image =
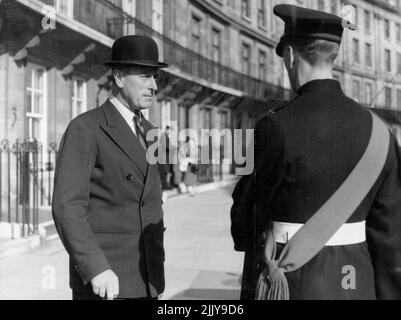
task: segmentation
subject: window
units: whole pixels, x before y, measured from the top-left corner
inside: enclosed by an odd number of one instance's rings
[[[359,80],[353,80],[353,88],[352,86],[353,94],[353,99],[358,102],[360,102],[361,91],[361,87],[360,82]]]
[[[365,91],[366,103],[369,107],[371,103],[372,103],[373,97],[373,88],[371,83],[366,83],[366,93]]]
[[[87,110],[87,87],[86,82],[79,80],[73,80],[72,83],[72,110],[71,114],[72,118],[74,118]]]
[[[227,6],[233,9],[235,9],[235,1],[237,0],[227,0]]]
[[[397,53],[397,73],[400,74],[401,74],[401,53]]]
[[[401,42],[401,24],[397,23],[396,26],[396,38],[398,42]]]
[[[258,65],[259,79],[262,80],[266,80],[267,72],[267,67],[266,69],[267,63],[267,53],[261,50],[259,52],[258,61]]]
[[[371,31],[371,19],[370,12],[367,10],[364,11],[365,23],[365,31],[368,33],[372,32]]]
[[[215,28],[212,28],[212,35],[211,33],[212,41],[212,60],[218,63],[220,63],[221,59],[221,31]]]
[[[61,14],[67,17],[72,19],[73,17],[73,11],[74,5],[73,0],[58,0],[57,3],[57,11]]]
[[[133,17],[137,16],[136,15],[136,0],[123,0],[122,3],[122,7],[123,11],[132,16]]]
[[[241,0],[241,11],[242,17],[249,18],[250,18],[250,5],[249,0]]]
[[[354,63],[355,63],[359,64],[360,62],[359,44],[359,40],[355,39],[353,39],[353,57]]]
[[[385,69],[387,72],[391,72],[391,51],[387,49],[385,49]]]
[[[267,24],[266,19],[266,4],[265,0],[258,0],[258,5],[259,3],[258,10],[258,26],[261,27],[266,27]]]
[[[401,89],[397,89],[397,109],[401,110]]]
[[[163,1],[161,0],[152,0],[152,27],[156,32],[163,33]]]
[[[171,102],[166,100],[163,100],[161,103],[161,127],[164,131],[167,126],[171,126]]]
[[[365,49],[365,57],[366,61],[365,62],[367,67],[372,67],[373,63],[372,58],[372,45],[367,43],[366,42]]]
[[[324,0],[318,0],[318,10],[323,11],[325,10],[325,5]]]
[[[243,43],[242,46],[242,72],[245,74],[250,75],[250,46],[247,44]]]
[[[194,51],[198,53],[200,53],[201,44],[200,43],[201,35],[200,37],[201,19],[194,15],[192,16],[191,31],[191,49]]]
[[[137,16],[136,15],[136,0],[123,0],[122,4],[122,8],[124,12],[133,17]],[[126,18],[123,22],[123,31],[124,35],[131,35],[135,34],[135,26],[134,22],[127,19]]]
[[[390,87],[386,87],[385,90],[385,107],[391,109],[392,105],[392,89]]]
[[[221,112],[220,115],[220,127],[221,125],[220,129],[231,129],[230,126],[229,121],[228,112]]]
[[[206,107],[203,111],[203,129],[211,129],[212,127],[212,113],[211,109],[207,108]]]
[[[385,37],[386,39],[390,39],[390,24],[389,20],[385,19],[384,20],[384,25]]]
[[[337,0],[334,0],[330,1],[330,10],[332,14],[337,15]]]
[[[73,19],[74,0],[49,0],[45,1],[41,1],[51,6],[56,8],[56,12],[68,18]]]
[[[32,141],[35,140],[40,142],[44,145],[46,145],[47,134],[46,131],[46,119],[47,87],[47,75],[45,69],[38,67],[32,67],[32,69],[28,80],[27,93],[27,114],[26,112],[27,120],[27,138]]]

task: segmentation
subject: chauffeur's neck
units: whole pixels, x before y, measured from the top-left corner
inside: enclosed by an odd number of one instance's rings
[[[322,65],[312,66],[307,63],[302,63],[298,65],[297,79],[296,90],[297,90],[307,83],[314,80],[333,79],[333,70],[331,65],[324,64]]]

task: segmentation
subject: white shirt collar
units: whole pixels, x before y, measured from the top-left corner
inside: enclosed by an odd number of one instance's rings
[[[136,135],[136,131],[135,126],[133,120],[133,118],[135,114],[128,108],[119,100],[113,95],[112,95],[109,100],[114,105],[125,120],[130,127],[134,134]]]

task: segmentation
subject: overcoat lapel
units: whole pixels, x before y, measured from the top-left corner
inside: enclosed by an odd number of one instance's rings
[[[154,165],[149,165],[148,167],[148,171],[146,176],[145,185],[143,193],[143,195],[146,195],[152,188],[155,182],[158,181],[157,177],[159,174],[158,168],[158,164]],[[151,129],[155,129],[150,122],[149,122],[145,119],[143,122],[144,127],[146,135]],[[148,142],[148,146],[149,146],[159,140],[157,139],[154,141],[150,141]]]
[[[108,100],[102,107],[105,115],[106,121],[106,125],[101,125],[101,127],[104,131],[113,141],[133,162],[140,170],[146,178],[147,172],[147,168],[148,164],[146,159],[146,155],[145,151],[136,137],[124,119],[112,103]]]

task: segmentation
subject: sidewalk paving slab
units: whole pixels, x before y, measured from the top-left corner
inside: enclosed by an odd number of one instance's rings
[[[240,287],[243,259],[243,254],[234,251],[230,231],[230,209],[232,202],[231,195],[234,185],[232,181],[228,186],[200,193],[193,197],[188,196],[172,197],[164,205],[166,231],[164,244],[166,255],[165,267],[166,289],[161,300],[208,300],[212,299],[223,300],[238,300],[240,295]],[[0,259],[0,299],[13,299],[71,300],[71,291],[68,286],[68,256],[59,239],[51,241],[47,241],[35,249],[16,255]],[[54,288],[48,285],[48,273],[53,270],[55,277]]]

